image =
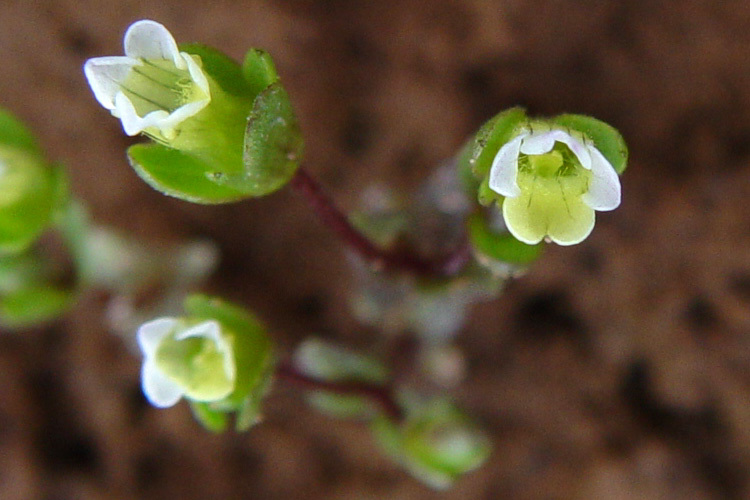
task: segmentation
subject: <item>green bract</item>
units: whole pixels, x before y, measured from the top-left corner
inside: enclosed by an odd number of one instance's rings
[[[178,46],[166,28],[156,22],[144,20],[134,23],[125,34],[125,57],[104,57],[88,60],[84,69],[90,85],[98,101],[122,121],[125,131],[130,135],[142,133],[153,139],[154,143],[134,145],[128,151],[130,162],[138,174],[154,188],[168,195],[198,203],[215,204],[266,195],[284,186],[295,173],[302,156],[301,134],[290,103],[268,54],[258,49],[250,49],[242,66],[215,49],[197,44]]]
[[[614,210],[621,202],[621,189],[618,175],[624,171],[627,159],[627,149],[621,136],[613,127],[591,117],[567,114],[548,119],[529,119],[521,108],[513,108],[498,115],[485,124],[459,156],[459,167],[465,185],[476,190],[479,202],[487,206],[494,202],[501,205],[506,226],[513,236],[524,243],[534,245],[543,239],[563,245],[576,244],[586,238],[594,227],[595,211]]]
[[[62,169],[47,162],[30,132],[8,112],[0,109],[0,256],[25,251],[53,223],[58,211],[67,199],[67,182]]]
[[[377,440],[389,455],[404,466],[413,476],[435,489],[444,489],[450,487],[460,476],[477,468],[488,458],[491,448],[489,440],[464,413],[447,400],[441,399],[427,402],[413,404],[404,422],[395,422],[384,417],[379,418],[372,423],[372,430]]]
[[[184,396],[189,402],[196,416],[207,429],[221,432],[226,426],[228,413],[236,413],[236,429],[245,430],[258,420],[260,404],[268,386],[273,366],[272,345],[261,323],[246,311],[215,298],[195,294],[185,301],[186,316],[179,318],[160,318],[144,324],[138,331],[138,341],[145,358],[142,373],[143,391],[152,404],[159,407],[171,406]]]

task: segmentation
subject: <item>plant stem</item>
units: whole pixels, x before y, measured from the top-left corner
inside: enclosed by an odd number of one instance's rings
[[[386,416],[395,421],[401,420],[403,416],[403,410],[395,399],[392,388],[388,385],[381,385],[362,382],[339,382],[323,380],[304,374],[288,363],[280,363],[276,370],[276,376],[280,379],[288,381],[300,386],[305,389],[324,391],[339,395],[358,396],[371,401],[378,405]]]
[[[349,219],[323,190],[319,183],[303,167],[299,167],[291,182],[294,189],[303,196],[326,226],[338,235],[349,248],[377,270],[404,271],[421,276],[448,277],[459,273],[470,259],[471,254],[470,247],[466,239],[453,251],[446,255],[432,259],[399,249],[382,248],[353,226]]]

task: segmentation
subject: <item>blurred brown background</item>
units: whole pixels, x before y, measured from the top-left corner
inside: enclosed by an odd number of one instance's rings
[[[179,41],[204,41],[239,59],[250,45],[271,51],[299,114],[306,138],[307,164],[345,207],[355,207],[362,188],[379,181],[414,189],[436,164],[453,154],[467,135],[498,110],[520,103],[539,115],[569,112],[589,113],[619,127],[631,147],[631,163],[623,179],[624,203],[616,212],[600,215],[594,234],[579,247],[551,248],[526,277],[514,283],[501,299],[479,306],[458,341],[468,356],[468,378],[454,395],[491,431],[496,450],[485,467],[461,480],[451,492],[439,494],[426,489],[382,457],[361,425],[331,421],[308,410],[293,390],[280,386],[266,404],[266,422],[246,434],[213,436],[197,427],[184,404],[164,412],[148,407],[139,392],[139,360],[103,328],[98,298],[86,297],[73,315],[47,329],[0,336],[0,498],[7,499],[282,499],[301,498],[738,499],[750,497],[750,9],[747,0],[581,0],[180,1],[4,0],[0,5],[1,102],[34,128],[52,157],[67,164],[76,194],[88,202],[97,220],[161,243],[199,236],[213,238],[223,249],[223,265],[209,289],[254,308],[272,327],[284,350],[312,332],[362,348],[372,344],[378,333],[356,324],[345,306],[352,276],[334,239],[290,192],[229,206],[201,207],[165,198],[143,184],[127,165],[123,149],[132,142],[93,98],[80,71],[86,57],[121,54],[122,33],[133,20],[152,17],[168,26]]]

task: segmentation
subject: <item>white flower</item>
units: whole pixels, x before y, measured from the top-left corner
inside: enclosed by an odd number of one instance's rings
[[[132,136],[144,131],[159,134],[169,140],[176,136],[176,127],[186,119],[193,116],[203,109],[211,100],[208,81],[200,65],[200,59],[185,52],[180,52],[173,37],[163,25],[149,20],[141,20],[131,25],[125,34],[124,43],[125,56],[114,56],[89,59],[84,66],[84,73],[95,96],[101,105],[121,120],[125,132]]]
[[[231,343],[221,331],[221,326],[217,321],[209,320],[188,327],[179,319],[166,317],[153,320],[142,325],[137,332],[138,343],[144,356],[144,362],[142,368],[142,391],[153,405],[162,408],[173,406],[183,396],[196,401],[208,402],[221,400],[227,397],[234,389],[236,377],[236,366]]]
[[[613,166],[591,142],[582,135],[547,127],[543,130],[523,129],[519,134],[501,148],[495,157],[490,171],[489,188],[506,198],[503,202],[503,215],[509,231],[520,241],[533,245],[546,238],[561,245],[570,245],[578,243],[585,239],[593,229],[595,218],[594,211],[608,211],[617,208],[621,201],[621,188],[619,178]]]

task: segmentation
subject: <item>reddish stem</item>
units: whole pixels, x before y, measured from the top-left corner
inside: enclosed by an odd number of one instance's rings
[[[305,389],[324,391],[339,395],[354,396],[359,396],[375,403],[379,406],[385,415],[396,421],[400,420],[403,416],[403,412],[394,397],[392,388],[388,385],[380,385],[361,382],[340,382],[328,381],[309,376],[299,371],[291,365],[282,363],[276,368],[276,377],[291,382]]]
[[[430,259],[400,250],[380,247],[353,226],[349,219],[323,190],[319,183],[301,166],[290,182],[294,189],[302,195],[325,224],[339,236],[347,246],[377,270],[403,271],[422,276],[438,276],[445,277],[454,275],[461,271],[470,259],[471,252],[468,240],[464,240],[453,252],[435,259]]]

